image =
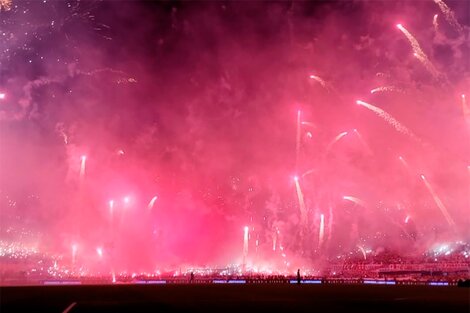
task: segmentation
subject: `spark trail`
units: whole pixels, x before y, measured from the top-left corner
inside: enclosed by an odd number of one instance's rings
[[[300,186],[298,177],[296,175],[294,178],[296,189],[299,205],[301,216],[301,224],[302,226],[306,226],[307,220],[307,213],[305,204],[304,199],[303,193]]]
[[[402,90],[394,86],[380,86],[382,87],[378,87],[371,90],[370,93],[373,94],[381,92],[402,92]]]
[[[373,155],[373,153],[369,145],[365,140],[361,134],[357,129],[353,129],[354,132],[358,138],[365,149],[368,155]]]
[[[84,155],[81,156],[80,174],[80,179],[81,183],[83,181],[85,177],[86,167],[86,161],[87,157]]]
[[[412,47],[414,54],[414,55],[424,66],[433,76],[434,78],[438,78],[440,75],[439,73],[422,49],[419,43],[411,33],[401,24],[397,24],[397,28],[404,34],[409,41]]]
[[[326,150],[327,155],[328,153],[331,149],[335,143],[336,143],[342,138],[348,134],[348,132],[346,131],[344,132],[342,132],[335,137],[330,143],[327,147]]]
[[[367,108],[375,113],[389,124],[394,127],[397,131],[411,137],[413,140],[420,141],[420,139],[412,132],[387,112],[371,104],[364,102],[360,100],[357,100],[356,103]]]
[[[421,179],[422,179],[425,185],[432,196],[436,204],[441,211],[450,227],[456,225],[454,221],[448,212],[447,208],[445,206],[437,194],[434,190],[430,183],[429,183],[424,175],[421,175]]]
[[[433,23],[434,31],[437,33],[439,29],[438,18],[438,14],[435,14],[433,18]]]
[[[325,225],[324,218],[324,214],[321,214],[320,217],[319,235],[319,242],[318,247],[321,248],[324,240],[324,229]]]
[[[354,203],[363,207],[367,207],[366,203],[362,200],[356,197],[350,196],[343,196],[343,199],[346,200],[350,201]]]
[[[245,268],[247,259],[248,254],[249,242],[249,227],[247,226],[244,227],[243,252],[243,265]]]
[[[148,209],[151,210],[153,207],[155,203],[158,198],[157,196],[154,196],[150,201],[148,205]]]
[[[462,33],[463,29],[455,17],[455,15],[453,11],[441,0],[434,0],[434,1],[439,7],[442,12],[443,13],[446,20],[459,34]]]

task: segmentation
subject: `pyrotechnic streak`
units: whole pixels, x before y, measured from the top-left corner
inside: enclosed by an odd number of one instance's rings
[[[249,228],[250,227],[246,226],[244,228],[243,253],[243,267],[244,265],[245,267],[248,254],[249,242]]]
[[[346,200],[350,201],[354,203],[363,207],[367,207],[366,203],[360,199],[356,197],[350,196],[343,196],[343,199]]]
[[[313,128],[317,128],[317,127],[314,123],[306,121],[302,121],[301,124],[302,125],[313,127]]]
[[[436,204],[441,211],[441,212],[450,226],[454,226],[455,224],[454,220],[452,218],[448,212],[447,208],[445,206],[437,194],[432,187],[430,183],[429,183],[424,175],[421,175],[421,179],[422,179],[425,185],[432,196]]]
[[[342,132],[335,137],[330,143],[327,147],[326,149],[326,153],[328,153],[334,144],[340,140],[342,138],[348,134],[348,132],[346,131],[344,132]]]
[[[462,109],[465,121],[466,122],[469,134],[470,136],[470,109],[468,105],[467,105],[465,93],[461,95]]]
[[[382,86],[371,90],[370,93],[372,94],[380,92],[393,92],[395,91],[400,92],[402,91],[398,88],[394,86]]]
[[[356,134],[364,148],[365,148],[367,153],[370,155],[374,154],[373,153],[370,147],[366,141],[365,141],[363,137],[357,129],[353,129],[354,133]]]
[[[438,22],[438,14],[435,14],[433,18],[433,26],[436,33],[438,32],[439,25]]]
[[[81,156],[80,174],[80,180],[83,180],[85,176],[86,166],[86,161],[87,157],[84,155]]]
[[[318,170],[316,169],[312,169],[308,170],[302,174],[302,178],[303,178],[308,175],[313,173]]]
[[[362,254],[364,258],[365,261],[367,258],[366,252],[364,248],[362,246],[358,246],[358,247]]]
[[[309,77],[314,80],[318,82],[323,88],[327,88],[326,82],[321,78],[318,76],[314,75],[310,75]]]
[[[328,235],[327,240],[331,240],[332,236],[333,217],[333,209],[330,203],[329,208],[329,214],[327,230],[328,228]]]
[[[102,258],[103,254],[103,249],[101,247],[97,247],[96,250],[97,253],[100,258]]]
[[[150,201],[148,205],[148,209],[151,210],[153,207],[155,203],[155,202],[158,198],[158,196],[154,196]]]
[[[409,221],[410,219],[410,217],[411,216],[407,215],[404,222],[405,222],[406,225]]]
[[[405,167],[407,171],[410,171],[410,169],[409,165],[405,159],[401,156],[398,157],[398,158],[401,164]]]
[[[322,245],[324,240],[324,225],[325,227],[324,218],[324,214],[321,214],[320,217],[319,235],[319,242],[318,246],[320,249]]]
[[[418,42],[410,32],[401,24],[397,24],[397,28],[405,35],[411,44],[414,54],[418,59],[425,67],[435,78],[439,77],[439,73],[427,56],[421,48]]]
[[[1,10],[8,11],[11,9],[12,5],[12,0],[0,0],[0,12]]]
[[[301,137],[301,112],[302,111],[298,110],[297,114],[297,118],[296,137],[296,169],[298,168],[299,164],[300,145]]]
[[[364,102],[360,100],[357,100],[356,103],[363,106],[377,114],[377,115],[383,119],[389,124],[394,127],[397,131],[409,136],[413,139],[417,141],[420,141],[418,137],[412,132],[387,112],[371,104]]]
[[[114,211],[114,200],[110,200],[109,203],[109,210],[111,217],[112,218]]]
[[[298,177],[296,175],[294,178],[299,205],[301,216],[301,224],[302,226],[306,226],[307,220],[307,212],[305,204],[304,199],[303,193],[300,186]]]
[[[446,20],[457,32],[461,33],[463,30],[462,26],[459,23],[455,17],[454,12],[441,0],[434,0],[434,1],[439,7],[442,12],[443,13]]]
[[[72,252],[72,264],[75,264],[76,260],[76,256],[78,248],[79,247],[75,244],[72,244],[71,248]]]

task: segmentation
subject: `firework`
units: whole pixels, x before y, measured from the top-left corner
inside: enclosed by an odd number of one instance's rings
[[[148,205],[148,209],[151,210],[153,207],[155,203],[158,198],[157,196],[154,196],[150,201]]]
[[[109,206],[109,211],[111,218],[113,217],[114,209],[114,200],[110,200],[108,204]]]
[[[296,189],[296,191],[298,199],[299,207],[301,215],[301,225],[306,226],[307,220],[307,212],[304,199],[304,196],[300,186],[299,180],[297,176],[294,177],[294,178]]]
[[[405,168],[409,173],[410,169],[408,162],[401,156],[398,157],[398,158],[400,162]]]
[[[11,9],[12,5],[12,0],[0,0],[0,12],[1,10],[8,11]]]
[[[395,118],[385,111],[371,104],[364,102],[360,100],[357,100],[356,103],[367,108],[375,113],[389,124],[394,127],[397,131],[409,136],[413,139],[417,141],[420,141],[416,135],[403,125],[397,120]]]
[[[367,142],[366,142],[361,134],[357,129],[353,129],[354,132],[360,141],[366,151],[367,154],[372,155],[373,153],[370,147]]]
[[[346,200],[350,201],[358,205],[363,207],[367,207],[366,203],[362,200],[356,197],[350,196],[343,196],[343,199]]]
[[[362,246],[358,246],[358,247],[362,254],[365,261],[367,259],[367,255],[365,250]]]
[[[78,248],[77,244],[72,244],[71,248],[72,256],[72,264],[75,264],[76,260],[76,256],[77,254]]]
[[[463,30],[462,26],[459,23],[455,17],[454,12],[441,0],[434,0],[434,1],[439,7],[442,12],[443,13],[446,20],[457,32],[461,33]]]
[[[444,216],[447,222],[450,226],[454,226],[455,224],[454,220],[452,218],[448,212],[447,208],[445,206],[433,188],[424,175],[421,175],[421,179],[422,179],[425,185],[432,196],[436,204],[441,211],[441,212]]]
[[[418,42],[412,34],[401,24],[397,24],[397,28],[404,34],[409,41],[412,47],[414,54],[414,55],[425,67],[435,78],[439,77],[439,73],[432,63],[430,61],[420,46]]]
[[[244,227],[243,245],[243,266],[245,266],[247,261],[249,244],[249,227],[247,226]]]
[[[370,91],[371,94],[382,92],[402,92],[402,90],[394,86],[383,86],[375,88]]]
[[[81,157],[80,172],[80,178],[81,182],[83,180],[85,176],[86,166],[86,162],[87,158],[86,155],[82,155]]]
[[[313,128],[317,128],[317,127],[314,123],[306,121],[302,121],[301,124],[302,125],[308,126]]]
[[[330,143],[327,147],[326,149],[326,153],[327,153],[331,150],[332,146],[336,143],[342,138],[348,134],[348,132],[346,131],[344,132],[342,132],[335,137]]]
[[[436,33],[438,32],[439,25],[438,22],[438,14],[435,14],[433,18],[433,26]]]
[[[297,118],[296,137],[296,169],[297,169],[299,164],[300,150],[301,131],[301,112],[302,111],[298,110],[297,114]]]
[[[325,225],[324,218],[324,214],[321,214],[320,217],[319,235],[319,242],[318,246],[320,249],[322,245],[324,240],[324,229]]]
[[[323,88],[327,88],[326,82],[321,78],[318,76],[314,75],[310,75],[309,77],[314,80],[318,82]]]
[[[409,221],[411,217],[408,215],[407,215],[404,221],[404,222],[406,225]]]
[[[97,253],[100,259],[101,258],[103,257],[103,249],[101,247],[97,247],[96,250]]]

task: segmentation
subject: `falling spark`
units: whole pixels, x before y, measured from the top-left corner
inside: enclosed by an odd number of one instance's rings
[[[436,33],[438,32],[439,25],[438,22],[438,14],[435,14],[433,18],[433,26]]]
[[[304,226],[306,226],[307,220],[307,213],[305,204],[304,199],[303,193],[300,186],[298,177],[296,175],[294,178],[299,205],[301,216],[301,224]]]
[[[401,24],[397,24],[397,28],[405,35],[411,44],[414,54],[414,55],[425,67],[435,78],[439,77],[439,73],[432,63],[430,61],[427,56],[421,48],[418,42],[410,32]]]
[[[446,20],[457,32],[462,33],[463,29],[455,17],[454,12],[441,0],[434,0],[434,1],[439,7],[442,12],[443,13]]]
[[[71,248],[72,250],[72,263],[75,264],[76,260],[76,256],[78,248],[79,247],[75,244],[72,244]]]
[[[318,246],[320,249],[322,245],[324,240],[324,214],[321,214],[320,217],[319,237],[319,242]]]
[[[358,246],[358,247],[362,254],[364,258],[365,261],[367,258],[366,252],[364,248],[362,246]]]
[[[318,82],[323,88],[327,88],[326,82],[321,78],[318,76],[314,75],[310,75],[309,77],[314,80]]]
[[[350,201],[354,203],[363,207],[366,207],[367,206],[365,202],[360,199],[356,197],[350,196],[343,196],[343,199],[346,200]]]
[[[82,155],[81,157],[80,174],[80,180],[83,180],[85,175],[86,167],[86,159],[87,159],[86,155]]]
[[[97,247],[96,250],[97,253],[100,258],[102,258],[103,254],[103,249],[101,247]]]
[[[367,153],[367,154],[372,155],[373,153],[370,147],[361,134],[357,129],[353,129],[354,133],[356,134]]]
[[[401,156],[398,157],[398,158],[401,164],[405,167],[407,171],[410,171],[410,168],[408,162]]]
[[[159,198],[156,196],[154,196],[150,201],[148,205],[148,208],[150,211],[153,207],[155,203],[155,201]]]
[[[447,208],[445,206],[426,178],[424,175],[421,175],[421,178],[432,196],[436,204],[441,211],[441,212],[450,226],[454,226],[455,224],[454,220],[452,218],[448,212]]]
[[[377,114],[378,116],[382,118],[388,123],[396,129],[397,131],[409,136],[413,139],[417,141],[420,141],[410,130],[401,124],[401,123],[388,113],[381,109],[371,104],[364,102],[360,100],[357,100],[356,103],[363,106]]]
[[[330,143],[327,147],[326,149],[326,153],[327,153],[331,150],[332,146],[342,138],[348,134],[348,132],[346,131],[344,132],[342,132],[335,137]]]
[[[244,228],[243,253],[243,264],[245,267],[248,254],[249,240],[249,228],[250,227],[246,226]]]
[[[109,203],[109,211],[112,218],[114,210],[114,200],[110,200]]]
[[[401,92],[402,90],[394,86],[382,86],[371,90],[370,93],[372,94],[380,92]]]
[[[302,174],[302,178],[304,178],[304,177],[313,173],[318,169],[311,169],[309,170],[308,170]]]
[[[317,128],[317,127],[314,123],[306,121],[302,121],[301,124],[302,125],[308,126],[310,127]]]
[[[296,138],[296,169],[298,168],[299,164],[300,145],[301,135],[301,112],[302,111],[298,110],[297,115],[297,119]]]
[[[409,221],[410,219],[410,217],[411,216],[407,215],[404,222],[405,222],[406,225]]]
[[[8,11],[11,9],[12,5],[12,0],[0,0],[0,12],[1,10]]]

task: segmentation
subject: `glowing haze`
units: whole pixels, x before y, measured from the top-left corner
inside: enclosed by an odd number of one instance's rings
[[[240,2],[198,2],[102,1],[11,1],[0,1],[0,16],[2,28],[0,63],[0,170],[1,240],[34,246],[42,252],[62,256],[63,263],[108,271],[152,271],[156,269],[239,264],[291,271],[300,266],[313,267],[351,251],[367,258],[365,251],[389,250],[404,255],[420,255],[437,242],[470,240],[470,112],[464,95],[470,94],[469,29],[470,1],[436,1]]]

